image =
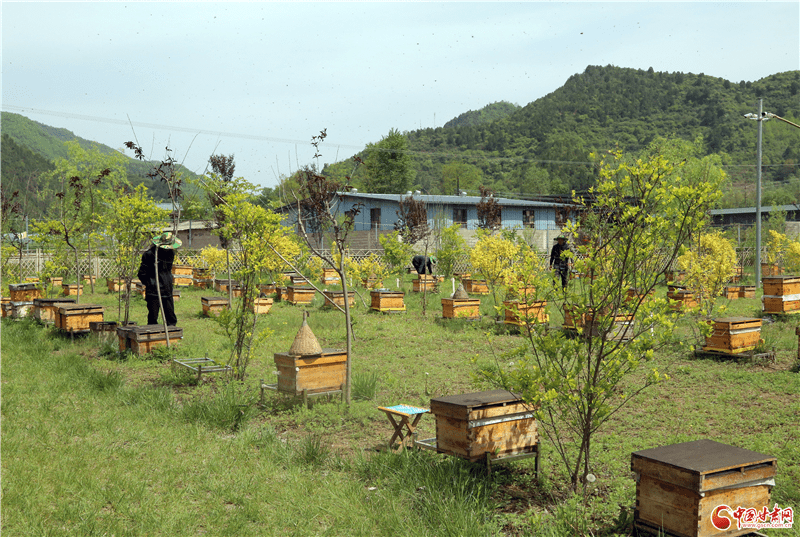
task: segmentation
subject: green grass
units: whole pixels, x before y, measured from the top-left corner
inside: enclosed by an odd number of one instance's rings
[[[594,440],[592,472],[599,478],[584,494],[572,495],[554,450],[542,441],[541,479],[534,480],[532,460],[498,465],[489,477],[482,466],[427,452],[397,454],[375,451],[391,437],[392,427],[375,407],[400,403],[427,406],[433,397],[478,390],[471,380],[472,359],[491,360],[519,344],[520,337],[495,331],[491,297],[482,297],[483,321],[442,321],[439,298],[452,290],[447,282],[440,295],[429,294],[427,316],[422,315],[421,295],[406,292],[407,313],[394,315],[370,314],[357,298],[353,367],[357,397],[348,408],[336,398],[317,400],[309,408],[269,391],[263,408],[257,407],[259,379],[274,381],[272,353],[287,351],[301,322],[302,308],[279,302],[261,321],[274,332],[253,358],[244,384],[212,377],[202,384],[161,360],[118,355],[93,337],[71,339],[29,321],[2,322],[2,532],[14,535],[574,535],[584,530],[595,535],[627,534],[636,485],[630,475],[630,452],[704,437],[777,456],[778,474],[771,498],[782,506],[800,507],[800,376],[789,371],[795,362],[799,317],[766,321],[761,335],[776,352],[775,362],[760,363],[696,356],[677,344],[659,351],[654,364],[672,378],[644,392],[600,430]],[[175,351],[180,357],[209,357],[225,363],[229,352],[212,319],[199,317],[200,297],[217,293],[184,289],[175,309],[185,336]],[[321,310],[322,298],[316,297],[308,322],[323,347],[344,348],[344,321],[340,312]],[[731,300],[724,315],[759,315],[760,300]],[[117,320],[116,297],[100,292],[81,301],[106,305],[106,320]],[[678,342],[689,338],[692,317],[683,316],[673,339]],[[419,424],[421,438],[435,436],[434,420],[426,415]],[[143,324],[146,314],[143,299],[133,299],[133,319]],[[763,530],[768,535],[799,535],[800,527],[790,530]],[[560,313],[551,306],[551,325],[560,323]]]

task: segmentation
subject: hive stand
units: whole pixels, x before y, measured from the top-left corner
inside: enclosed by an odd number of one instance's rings
[[[198,383],[202,383],[202,374],[219,373],[225,373],[230,374],[232,371],[232,367],[228,365],[222,365],[211,359],[210,360],[207,356],[203,358],[187,359],[173,359],[172,364],[173,370],[176,364],[197,374]]]

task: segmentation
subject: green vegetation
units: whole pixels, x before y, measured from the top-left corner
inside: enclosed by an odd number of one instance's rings
[[[272,353],[287,351],[301,322],[302,308],[277,302],[263,320],[273,332],[262,352],[253,358],[244,383],[212,377],[201,385],[159,359],[100,353],[104,346],[94,337],[71,339],[29,321],[3,321],[2,460],[3,487],[2,532],[11,535],[287,535],[526,535],[575,536],[582,527],[596,535],[629,535],[635,483],[629,472],[631,451],[704,437],[773,455],[780,461],[772,501],[789,506],[800,505],[800,452],[797,448],[800,377],[790,372],[796,353],[795,318],[765,323],[761,335],[776,352],[775,362],[752,363],[742,360],[697,356],[680,343],[691,336],[694,317],[678,315],[670,344],[655,353],[651,365],[672,378],[649,389],[612,417],[594,439],[592,470],[598,481],[576,495],[569,491],[569,480],[551,443],[544,438],[540,480],[534,478],[532,460],[496,465],[490,478],[481,465],[427,452],[390,453],[373,451],[391,437],[392,428],[376,406],[403,403],[428,406],[430,398],[485,389],[472,383],[473,359],[487,364],[520,344],[520,336],[494,332],[492,299],[481,297],[484,320],[474,323],[423,317],[420,293],[406,294],[407,313],[389,316],[368,313],[358,299],[355,309],[354,401],[348,408],[336,399],[317,401],[309,408],[269,391],[263,408],[257,407],[259,379],[273,380]],[[199,316],[200,297],[214,293],[184,288],[175,308],[185,337],[176,347],[177,356],[227,359],[228,352],[213,320]],[[322,308],[319,294],[311,305],[309,322],[323,347],[343,347],[344,316]],[[726,301],[729,315],[757,316],[761,302],[757,299]],[[104,293],[85,296],[85,302],[106,305],[106,320],[114,320],[116,296]],[[434,419],[425,415],[420,424],[420,438],[435,437]],[[142,321],[147,314],[143,298],[133,298],[132,319]],[[562,319],[558,305],[550,304],[550,325],[557,328]],[[762,530],[769,536],[799,535],[796,530]],[[621,384],[625,391],[643,380],[635,375]],[[435,299],[451,293],[447,282]]]

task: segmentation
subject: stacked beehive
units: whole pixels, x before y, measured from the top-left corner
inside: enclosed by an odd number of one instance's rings
[[[712,334],[706,337],[706,343],[702,350],[708,352],[717,352],[725,354],[737,354],[752,350],[760,344],[760,331],[762,324],[761,319],[740,317],[720,318],[714,321],[714,329]]]
[[[800,313],[800,276],[772,276],[762,278],[763,292],[762,300],[764,313],[781,314]]]

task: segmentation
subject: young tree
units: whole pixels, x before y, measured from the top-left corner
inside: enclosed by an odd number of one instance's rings
[[[345,252],[347,237],[354,227],[355,220],[362,208],[361,204],[355,204],[348,210],[343,212],[339,210],[338,192],[348,189],[349,185],[329,179],[317,173],[313,166],[307,166],[298,173],[299,190],[293,194],[297,208],[297,221],[301,235],[313,254],[322,259],[325,264],[336,271],[340,279],[344,297],[348,297],[348,272],[345,266],[345,255],[339,255],[335,260],[332,251]],[[352,340],[353,331],[349,300],[344,299],[344,310],[346,330],[346,368],[344,394],[347,406],[351,403]],[[330,252],[324,252],[316,245],[321,243],[313,240],[310,234],[315,232],[320,236],[326,236],[331,247]],[[312,137],[312,144],[315,149],[315,158],[320,158],[319,147],[327,135],[325,129],[317,136]],[[355,168],[362,162],[356,158]]]
[[[291,230],[281,224],[280,216],[254,203],[255,188],[237,177],[235,191],[228,193],[223,204],[218,206],[224,221],[221,231],[228,244],[238,246],[240,265],[235,274],[240,284],[241,300],[231,304],[231,308],[216,318],[232,343],[231,358],[236,379],[243,380],[254,349],[268,335],[268,331],[257,329],[258,316],[254,311],[253,304],[259,293],[258,282],[260,272],[273,266],[278,259],[296,257],[300,252],[298,246],[290,237]]]
[[[121,280],[124,284],[124,307],[123,324],[127,324],[129,320],[131,284],[138,270],[142,250],[168,217],[169,212],[159,208],[149,195],[144,184],[140,184],[132,191],[126,188],[121,188],[117,196],[109,198],[109,210],[101,220],[105,233],[111,241],[114,262]]]
[[[452,277],[455,271],[456,262],[467,252],[466,242],[459,232],[461,228],[460,224],[456,223],[453,225],[441,228],[438,243],[438,247],[435,252],[439,272],[447,278]]]
[[[408,196],[399,200],[399,208],[397,211],[398,218],[394,226],[396,231],[399,231],[404,243],[418,246],[421,242],[424,257],[427,258],[431,247],[431,239],[433,235],[433,231],[428,223],[428,219],[427,206],[425,202],[412,196]],[[422,287],[422,313],[426,316],[427,308],[427,285]]]
[[[504,237],[500,234],[492,234],[484,230],[479,230],[477,242],[470,252],[470,263],[474,270],[484,278],[492,291],[495,309],[498,305],[497,290],[501,285],[514,279],[514,264],[520,252],[520,245],[516,242]]]
[[[732,243],[723,236],[722,232],[702,232],[694,245],[676,259],[676,263],[679,269],[686,272],[684,282],[687,288],[691,289],[699,300],[701,316],[710,316],[716,302],[716,298],[722,295],[725,286],[734,275],[737,262],[736,253]]]
[[[695,159],[683,142],[668,143],[657,139],[640,158],[630,159],[615,151],[598,160],[599,180],[594,190],[595,198],[591,206],[578,197],[574,200],[584,208],[580,221],[570,222],[565,230],[577,239],[573,247],[574,266],[584,277],[569,284],[563,305],[578,322],[578,338],[566,338],[562,332],[535,326],[528,331],[525,345],[515,352],[515,364],[508,368],[498,365],[481,367],[480,371],[493,382],[519,393],[536,411],[543,430],[555,448],[575,487],[591,471],[592,435],[621,407],[648,386],[664,378],[656,369],[650,368],[639,385],[621,394],[618,388],[621,381],[652,358],[654,346],[673,322],[665,299],[649,296],[686,243],[707,224],[709,207],[718,197],[724,175],[714,157]],[[630,288],[638,289],[632,298],[627,292]],[[632,322],[617,325],[619,319]]]
[[[483,230],[492,231],[500,229],[502,222],[500,205],[494,197],[494,191],[480,186],[480,193],[481,199],[477,205],[478,227]]]
[[[478,187],[482,179],[482,173],[480,169],[473,165],[460,161],[455,161],[445,164],[442,168],[442,194],[459,196],[461,191],[472,190]]]

